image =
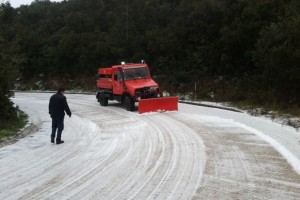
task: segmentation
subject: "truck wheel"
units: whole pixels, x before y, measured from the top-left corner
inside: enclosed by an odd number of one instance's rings
[[[124,103],[124,105],[127,111],[134,111],[134,102],[130,96],[125,96]]]
[[[106,97],[100,96],[99,99],[100,105],[103,106],[107,106],[108,104],[108,98]]]

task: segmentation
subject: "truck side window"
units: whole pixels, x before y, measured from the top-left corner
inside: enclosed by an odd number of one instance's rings
[[[122,80],[121,76],[121,72],[118,70],[116,73],[116,79],[117,81],[121,81]]]

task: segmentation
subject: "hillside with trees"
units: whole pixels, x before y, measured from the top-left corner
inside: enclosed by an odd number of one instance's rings
[[[1,113],[8,108],[10,104],[7,100],[9,89],[20,89],[24,90],[33,89],[54,89],[59,85],[64,84],[68,89],[81,88],[87,90],[95,90],[95,74],[98,68],[120,63],[121,61],[134,62],[144,59],[149,64],[152,74],[164,89],[171,93],[181,93],[192,94],[198,98],[216,101],[249,102],[259,105],[271,105],[283,107],[299,108],[300,102],[300,1],[292,0],[172,0],[69,0],[58,3],[47,0],[36,0],[30,5],[22,6],[18,8],[12,8],[9,2],[0,4],[0,44],[1,48],[0,63],[0,85]]]

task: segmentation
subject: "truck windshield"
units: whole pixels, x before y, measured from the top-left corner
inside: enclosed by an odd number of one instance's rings
[[[140,79],[147,78],[149,77],[148,70],[146,67],[140,67],[138,68],[128,68],[124,69],[124,76],[125,80],[129,80]]]

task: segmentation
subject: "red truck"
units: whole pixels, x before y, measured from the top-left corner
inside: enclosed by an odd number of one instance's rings
[[[141,63],[135,63],[127,64],[123,63],[120,65],[115,65],[109,68],[99,68],[97,78],[97,89],[96,98],[101,106],[107,106],[109,100],[116,100],[122,103],[128,111],[134,111],[135,107],[135,102],[138,102],[138,109],[139,113],[161,111],[167,111],[178,110],[178,97],[163,97],[162,91],[157,83],[151,78],[149,70],[148,65],[143,62]]]

